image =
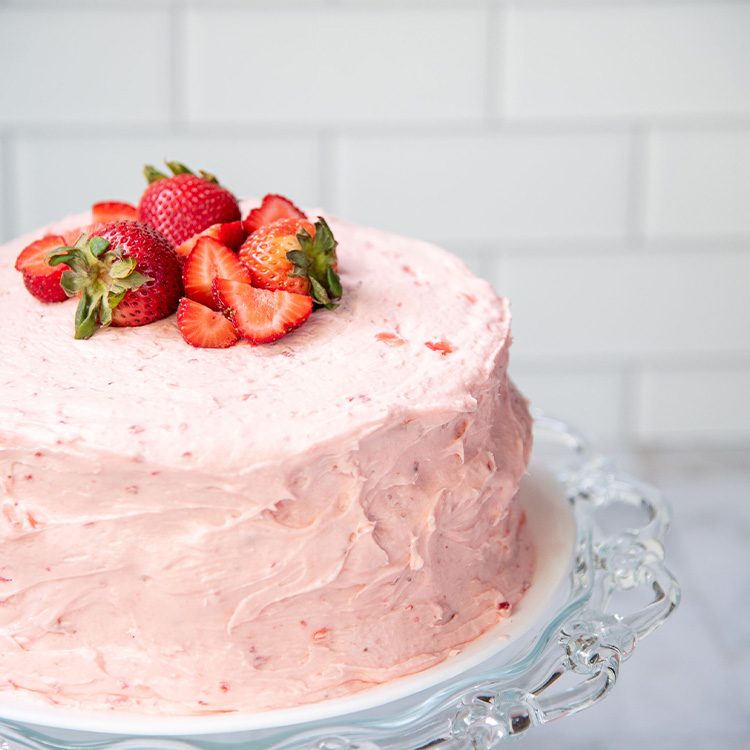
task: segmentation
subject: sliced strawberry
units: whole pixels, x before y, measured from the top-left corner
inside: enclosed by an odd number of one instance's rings
[[[244,220],[244,224],[245,230],[248,236],[258,229],[273,223],[284,218],[295,218],[306,219],[306,215],[290,201],[286,198],[280,195],[272,194],[268,194],[263,199],[260,207],[251,210],[248,215]]]
[[[92,207],[92,221],[95,223],[107,223],[122,220],[135,220],[137,212],[136,207],[128,203],[115,201],[105,201],[96,203]]]
[[[179,329],[186,342],[195,347],[202,348],[227,348],[233,346],[240,338],[232,323],[224,315],[188,298],[182,298],[178,306],[177,315]]]
[[[246,238],[246,234],[242,221],[235,221],[219,224],[215,224],[203,231],[194,235],[176,248],[177,252],[184,257],[188,256],[200,238],[206,236],[215,239],[228,247],[233,251],[237,252]]]
[[[54,267],[48,263],[47,256],[53,251],[68,244],[62,235],[47,235],[42,238],[31,243],[21,251],[15,263],[15,268],[22,273],[24,284],[29,292],[36,298],[43,302],[59,302],[67,299],[67,295],[60,284],[60,280],[63,272],[68,266],[62,265]]]
[[[229,317],[238,333],[253,344],[269,343],[278,339],[304,323],[311,314],[313,302],[311,297],[281,290],[273,291],[256,288],[241,282],[219,278],[214,281],[214,290],[222,306],[225,315]]]
[[[191,253],[185,262],[182,271],[183,284],[186,296],[191,299],[214,310],[219,310],[220,306],[214,296],[212,284],[217,277],[238,281],[244,283],[250,283],[252,278],[250,272],[230,249],[211,237],[200,237]]]

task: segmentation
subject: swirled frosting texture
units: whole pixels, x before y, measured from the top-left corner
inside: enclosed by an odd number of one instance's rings
[[[512,501],[530,450],[530,421],[524,401],[507,377],[509,322],[508,304],[451,255],[424,243],[328,219],[337,238],[344,299],[337,311],[317,310],[304,326],[276,343],[254,348],[243,343],[229,350],[196,350],[183,343],[173,317],[143,328],[99,330],[88,342],[73,339],[74,301],[44,306],[26,293],[13,263],[22,246],[48,229],[6,245],[0,251],[0,471],[0,690],[27,692],[64,705],[178,714],[271,709],[335,697],[435,665],[505,617],[529,584],[534,560],[522,513]],[[53,228],[86,223],[81,215]]]

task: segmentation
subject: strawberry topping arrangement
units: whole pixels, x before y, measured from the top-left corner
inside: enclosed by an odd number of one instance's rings
[[[244,339],[252,345],[274,342],[304,323],[316,307],[336,308],[343,293],[337,271],[336,240],[322,216],[313,222],[285,196],[270,194],[243,219],[236,198],[205,171],[196,174],[178,162],[166,162],[172,174],[168,176],[147,165],[144,172],[149,183],[137,206],[121,201],[101,201],[92,206],[90,224],[36,240],[22,250],[15,263],[28,291],[41,302],[54,303],[76,296],[75,338],[88,339],[99,326],[142,326],[176,313],[178,328],[186,343],[198,348],[227,348]]]

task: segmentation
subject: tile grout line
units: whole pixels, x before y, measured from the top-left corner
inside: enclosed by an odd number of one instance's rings
[[[654,119],[634,125],[632,119],[581,118],[574,120],[555,118],[534,119],[494,120],[489,124],[484,118],[461,121],[440,121],[416,120],[356,122],[319,121],[317,127],[336,127],[341,134],[358,137],[405,138],[421,137],[426,134],[445,139],[485,134],[492,136],[580,136],[596,134],[618,134],[629,133],[635,137],[636,132],[645,137],[655,128],[671,130],[669,123]],[[222,135],[245,134],[264,135],[268,134],[297,135],[308,133],[311,126],[303,126],[292,121],[247,121],[236,122],[184,123],[195,134],[218,132]],[[12,124],[36,135],[78,135],[84,139],[101,131],[102,124],[83,121],[48,123],[18,120]],[[738,129],[750,130],[750,120],[732,121],[725,118],[717,119],[708,124],[685,118],[679,130],[703,130],[705,125],[709,130]],[[106,124],[114,134],[123,129],[115,120]],[[148,129],[155,126],[147,124],[141,128]]]
[[[646,240],[646,222],[648,194],[648,177],[649,155],[648,141],[649,131],[646,125],[642,123],[637,123],[632,126],[630,133],[631,151],[628,177],[626,207],[626,237],[634,248],[642,251]]]

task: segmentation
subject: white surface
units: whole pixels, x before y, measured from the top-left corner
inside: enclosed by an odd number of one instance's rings
[[[649,354],[658,362],[680,355],[739,354],[750,351],[750,329],[740,321],[750,320],[750,252],[716,250],[709,256],[699,253],[638,255],[630,253],[591,256],[582,254],[565,258],[532,256],[507,259],[503,265],[506,275],[500,280],[512,301],[514,337],[513,356],[579,357],[598,358],[618,356],[622,361]],[[566,416],[573,423],[576,415]]]
[[[512,116],[604,117],[667,116],[701,113],[750,115],[750,89],[747,84],[750,56],[747,40],[750,27],[750,6],[743,2],[693,2],[689,3],[610,3],[556,8],[548,6],[539,8],[512,5],[509,21],[510,43],[508,57],[508,113]]]
[[[163,10],[152,11],[111,9],[94,14],[81,10],[42,7],[35,12],[4,7],[0,24],[0,68],[4,73],[0,78],[0,123],[17,122],[65,123],[85,121],[111,124],[166,121],[169,115],[168,32],[168,14]],[[43,87],[39,79],[39,71],[44,71]]]
[[[511,371],[514,382],[521,384],[524,395],[534,404],[543,404],[545,411],[551,414],[576,414],[598,440],[611,444],[616,443],[624,426],[624,419],[620,411],[619,396],[623,388],[623,376],[617,367],[601,368],[573,367],[568,370],[557,368],[552,372],[543,369],[519,365],[515,359]]]
[[[671,130],[651,135],[647,147],[650,155],[646,225],[646,233],[655,236],[715,236],[742,237],[750,233],[750,213],[747,209],[750,192],[750,130],[739,128],[703,131]],[[750,92],[750,61],[747,65],[747,87]],[[750,37],[750,23],[746,32]]]
[[[713,365],[686,372],[678,368],[650,368],[641,372],[637,385],[641,401],[636,429],[641,438],[647,441],[679,443],[713,440],[750,442],[750,366],[732,368]],[[695,405],[691,409],[685,409],[684,404],[691,402]]]
[[[187,117],[190,122],[216,122],[297,123],[302,115],[307,122],[469,121],[482,115],[484,89],[485,49],[474,42],[483,32],[484,15],[481,11],[448,9],[426,15],[411,10],[309,11],[301,6],[290,17],[289,12],[268,10],[249,19],[244,11],[191,9],[186,18]],[[243,92],[231,70],[248,71],[247,89]]]
[[[585,238],[611,238],[621,236],[625,230],[629,140],[624,134],[512,134],[493,135],[411,136],[344,137],[339,148],[339,212],[362,224],[382,223],[384,214],[391,230],[402,233],[413,233],[433,241],[487,242],[518,239]],[[446,189],[446,176],[460,186],[460,190]]]

